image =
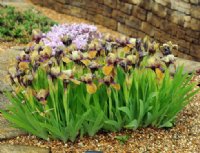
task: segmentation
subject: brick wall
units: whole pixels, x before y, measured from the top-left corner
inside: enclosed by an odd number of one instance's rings
[[[127,35],[135,37],[142,37],[148,35],[160,42],[165,42],[170,40],[179,45],[179,51],[184,54],[189,55],[195,60],[200,61],[200,0],[134,0],[31,0],[36,4],[38,4],[54,9],[59,12],[82,18],[89,20],[95,23],[100,24],[114,30]]]

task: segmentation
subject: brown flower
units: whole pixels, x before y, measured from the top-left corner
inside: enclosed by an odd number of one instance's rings
[[[44,89],[41,89],[37,92],[36,97],[42,104],[46,104],[48,102],[46,100],[49,93],[48,90]]]
[[[99,69],[101,67],[97,62],[93,61],[89,63],[88,66],[92,72],[93,73]]]
[[[106,76],[101,80],[98,81],[101,83],[103,83],[107,85],[108,86],[110,86],[117,90],[120,90],[120,85],[115,82],[114,83],[114,78],[111,76]]]

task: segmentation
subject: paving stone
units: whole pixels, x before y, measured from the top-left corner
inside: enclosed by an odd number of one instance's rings
[[[1,93],[5,91],[10,91],[11,89],[11,88],[6,79],[7,73],[7,71],[3,70],[0,69],[0,93]]]
[[[25,10],[33,8],[34,7],[30,4],[32,3],[25,2],[25,0],[2,0],[4,1],[0,1],[0,5],[6,6],[4,5],[12,6],[21,11],[22,9],[22,11]]]
[[[0,140],[9,139],[22,135],[25,135],[26,133],[24,131],[11,127],[10,123],[5,119],[4,119],[2,115],[0,115]],[[1,152],[1,148],[0,150]]]
[[[193,61],[179,58],[177,58],[177,62],[176,60],[177,65],[182,66],[180,65],[184,65],[184,73],[190,73],[194,72],[199,69],[200,69],[200,62]]]
[[[26,49],[26,46],[14,46],[10,48],[13,50],[20,51],[22,51]]]
[[[5,95],[1,94],[0,95],[0,110],[3,109],[1,110],[6,110],[7,106],[11,104],[8,99],[7,99]]]
[[[2,70],[7,71],[9,66],[12,64],[13,64],[14,60],[15,60],[17,55],[20,55],[18,54],[22,51],[15,49],[10,48],[12,49],[4,49],[0,48],[0,70]]]
[[[0,48],[0,92],[6,91],[11,89],[8,83],[7,83],[8,81],[6,79],[8,69],[10,65],[14,63],[15,60],[17,55],[19,55],[22,49],[22,47],[14,47],[10,49],[6,49]]]
[[[0,146],[0,153],[50,153],[50,149],[36,147],[30,146],[18,145],[2,144]]]

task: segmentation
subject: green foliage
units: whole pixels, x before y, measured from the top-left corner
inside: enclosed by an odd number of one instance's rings
[[[193,90],[196,85],[190,82],[192,77],[182,73],[183,68],[178,69],[173,78],[170,75],[168,71],[166,71],[162,80],[159,79],[154,71],[150,69],[132,69],[129,73],[125,73],[123,69],[118,66],[117,71],[116,82],[120,84],[121,89],[117,90],[110,86],[106,86],[105,84],[99,85],[97,91],[93,94],[89,94],[85,83],[75,84],[73,82],[69,82],[66,87],[62,80],[58,78],[54,79],[50,78],[46,72],[41,68],[36,71],[36,77],[34,78],[32,86],[25,88],[21,87],[16,94],[6,93],[13,105],[8,108],[9,111],[1,111],[4,117],[16,126],[43,139],[59,139],[65,142],[68,140],[74,141],[79,136],[87,135],[92,136],[101,130],[106,131],[118,131],[123,128],[130,129],[136,129],[140,127],[144,127],[151,126],[160,128],[163,127],[171,127],[174,123],[176,115],[187,105],[193,96],[199,90]],[[46,101],[39,101],[36,95],[42,89],[48,89],[48,94],[46,94]],[[128,138],[123,138],[117,137],[120,141],[125,142]]]
[[[130,136],[128,135],[123,135],[121,136],[115,136],[115,140],[116,138],[121,144],[125,144],[128,140]]]
[[[51,26],[52,26],[57,23],[44,16],[39,12],[35,10],[31,9],[27,10],[23,12],[18,11],[13,7],[5,6],[0,9],[0,40],[7,41],[14,41],[22,43],[26,43],[30,41],[31,39],[32,30],[35,29],[39,29],[43,32],[45,32],[49,31]]]

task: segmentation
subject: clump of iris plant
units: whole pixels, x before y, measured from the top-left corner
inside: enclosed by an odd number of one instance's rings
[[[35,135],[44,139],[59,139],[63,141],[69,140],[74,141],[79,136],[87,135],[92,136],[101,130],[108,131],[118,131],[123,128],[132,129],[149,126],[160,127],[171,127],[174,123],[175,117],[191,99],[198,90],[192,90],[196,84],[190,83],[191,76],[182,73],[182,68],[176,68],[175,63],[175,58],[171,52],[178,47],[170,42],[161,45],[147,37],[143,39],[123,37],[115,38],[108,34],[102,34],[97,31],[96,27],[84,24],[76,24],[68,25],[63,25],[54,26],[50,32],[43,36],[40,40],[36,37],[37,39],[29,44],[26,50],[17,57],[16,66],[9,69],[9,76],[13,90],[8,96],[13,104],[9,112],[2,111],[5,117],[19,127]],[[176,69],[174,76],[170,76],[169,67]]]

